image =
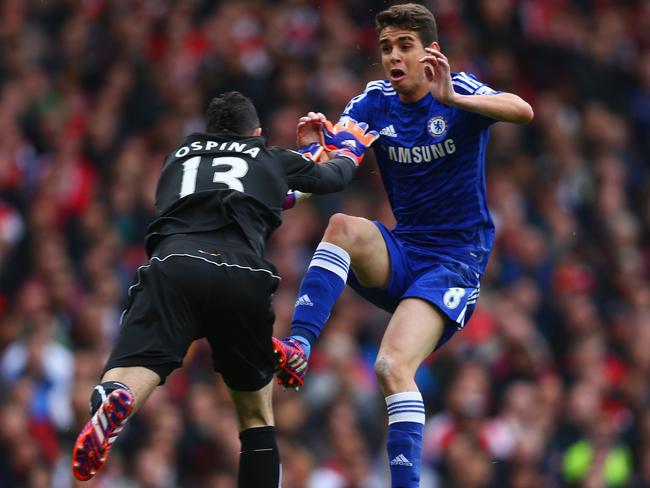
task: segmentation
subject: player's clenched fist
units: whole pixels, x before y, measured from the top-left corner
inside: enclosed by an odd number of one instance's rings
[[[337,155],[351,157],[357,165],[362,161],[365,151],[375,140],[379,138],[379,132],[372,130],[368,131],[368,125],[363,122],[358,122],[350,118],[342,118],[335,126],[329,121],[325,121],[323,129],[324,137],[327,150],[335,151]]]

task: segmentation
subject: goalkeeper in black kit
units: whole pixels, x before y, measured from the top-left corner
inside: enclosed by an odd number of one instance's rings
[[[243,488],[279,487],[281,474],[271,402],[273,376],[276,366],[272,343],[273,310],[272,297],[280,278],[274,266],[263,258],[266,240],[281,223],[281,211],[294,196],[288,189],[311,193],[339,192],[352,178],[365,148],[350,132],[350,144],[334,150],[328,163],[315,164],[324,148],[316,143],[321,137],[313,123],[298,124],[303,137],[313,131],[313,142],[300,153],[266,145],[255,108],[250,100],[236,91],[212,99],[207,112],[206,133],[192,133],[165,159],[156,192],[156,217],[148,230],[145,244],[150,260],[137,270],[121,322],[120,331],[100,382],[93,390],[90,401],[91,417],[77,438],[73,449],[72,470],[78,480],[89,480],[103,467],[112,446],[129,418],[182,361],[192,341],[205,336],[211,346],[214,369],[224,377],[237,413],[241,444],[238,487]]]

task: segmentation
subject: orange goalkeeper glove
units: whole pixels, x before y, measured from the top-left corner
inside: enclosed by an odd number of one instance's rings
[[[365,151],[373,142],[379,138],[379,132],[372,130],[368,131],[368,124],[362,122],[358,122],[350,118],[344,117],[337,124],[333,125],[330,121],[326,121],[323,130],[327,150],[332,151],[338,156],[346,156],[352,159],[357,166],[361,163]]]

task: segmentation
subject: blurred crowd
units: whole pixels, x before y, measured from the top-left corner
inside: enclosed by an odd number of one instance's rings
[[[420,369],[417,379],[427,406],[423,488],[650,487],[650,2],[646,0],[434,0],[425,2],[438,18],[441,45],[455,71],[469,71],[496,89],[517,93],[533,105],[537,119],[526,127],[498,123],[493,127],[487,166],[490,204],[497,228],[496,244],[483,283],[479,306],[470,323]],[[270,144],[294,148],[296,120],[308,110],[320,110],[333,120],[369,80],[382,78],[372,16],[389,3],[366,0],[3,0],[0,4],[0,487],[73,487],[69,465],[72,441],[88,417],[88,399],[112,346],[126,294],[137,267],[147,259],[141,242],[153,213],[153,193],[163,157],[189,132],[203,129],[202,115],[211,96],[236,88],[255,100]],[[342,296],[313,355],[306,386],[300,393],[276,391],[275,402],[285,488],[386,488],[387,462],[383,444],[387,414],[371,366],[389,317],[348,290]],[[129,423],[101,476],[84,486],[167,488],[233,488],[240,445],[233,411],[221,379],[210,370],[210,353],[202,340],[192,346],[183,369],[176,371]],[[267,250],[284,278],[276,298],[276,336],[287,333],[297,287],[330,215],[338,211],[394,223],[373,159],[368,157],[351,187],[333,196],[315,198],[284,214],[284,222]]]

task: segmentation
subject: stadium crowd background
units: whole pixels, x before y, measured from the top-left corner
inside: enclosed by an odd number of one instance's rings
[[[527,128],[498,123],[493,129],[487,164],[490,203],[497,227],[497,239],[476,312],[469,325],[419,371],[418,380],[427,405],[424,487],[650,487],[650,3],[646,0],[439,0],[426,2],[438,19],[442,47],[455,71],[470,71],[495,88],[519,94],[533,105],[537,119]],[[293,148],[296,120],[308,110],[321,110],[333,120],[369,80],[382,78],[372,17],[387,4],[368,0],[180,1],[146,0],[3,0],[0,9],[0,487],[65,487],[73,485],[69,464],[71,444],[87,417],[87,401],[115,337],[128,286],[145,257],[142,241],[153,211],[153,192],[163,156],[188,132],[202,130],[202,115],[209,97],[234,88],[254,98],[270,143]],[[315,352],[304,392],[276,392],[276,412],[286,488],[385,488],[388,466],[384,454],[385,408],[371,369],[379,338],[389,316],[345,291]],[[121,437],[103,474],[86,487],[234,488],[239,445],[233,411],[221,381],[210,371],[209,352],[201,341],[192,348],[185,365],[157,390]],[[276,298],[276,335],[286,334],[299,281],[330,214],[337,211],[393,222],[373,160],[368,156],[352,186],[340,194],[315,198],[284,214],[284,223],[271,242],[268,255],[284,278]]]

